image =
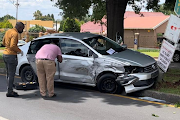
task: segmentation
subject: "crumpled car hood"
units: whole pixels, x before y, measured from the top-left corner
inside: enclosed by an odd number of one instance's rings
[[[127,49],[121,52],[110,55],[105,56],[108,58],[110,58],[122,61],[123,62],[127,62],[134,66],[139,66],[144,67],[152,64],[156,62],[155,59],[149,56],[139,52]]]

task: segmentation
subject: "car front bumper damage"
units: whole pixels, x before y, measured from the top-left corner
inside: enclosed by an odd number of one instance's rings
[[[146,89],[152,86],[157,78],[159,73],[158,71],[158,70],[151,73],[141,73],[127,74],[129,75],[125,74],[117,77],[116,81],[119,85],[124,86],[126,94],[127,93],[131,93],[137,91]]]

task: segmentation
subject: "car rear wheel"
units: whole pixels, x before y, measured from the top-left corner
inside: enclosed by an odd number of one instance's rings
[[[20,75],[23,82],[38,82],[38,79],[34,72],[30,66],[26,66],[22,68]]]
[[[115,82],[116,76],[114,75],[109,73],[107,74],[102,75],[98,80],[97,85],[97,86],[100,92],[111,93],[117,93],[121,92],[122,87],[118,85],[116,81]]]
[[[173,61],[176,62],[180,62],[180,52],[175,52],[173,57]]]

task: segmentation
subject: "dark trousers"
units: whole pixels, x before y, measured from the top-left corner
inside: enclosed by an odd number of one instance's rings
[[[16,71],[16,67],[18,63],[17,59],[17,55],[7,55],[3,54],[3,59],[5,63],[6,67],[7,75],[6,73],[7,85],[8,93],[11,93],[13,90],[13,86],[15,73]]]

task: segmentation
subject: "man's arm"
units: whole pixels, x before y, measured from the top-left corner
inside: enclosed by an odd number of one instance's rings
[[[18,34],[12,34],[12,37],[10,43],[10,49],[18,53],[21,53],[21,51],[18,47],[17,45],[18,41]]]
[[[61,64],[62,60],[62,56],[60,55],[57,56],[58,62],[60,62]]]

